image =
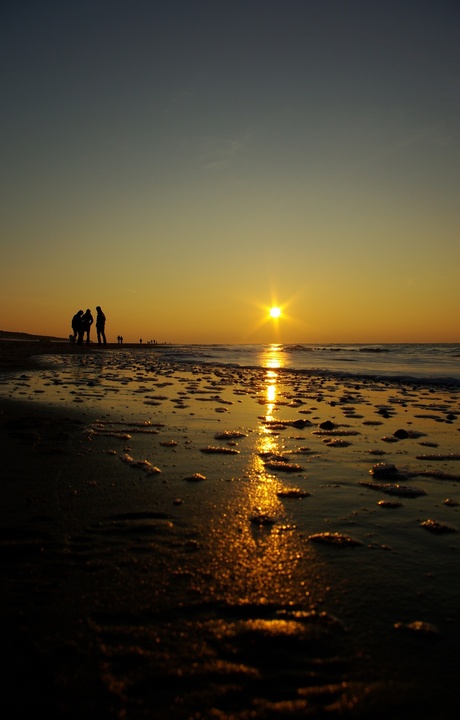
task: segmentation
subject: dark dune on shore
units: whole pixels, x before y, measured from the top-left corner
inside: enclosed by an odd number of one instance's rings
[[[447,720],[457,709],[459,619],[458,606],[458,423],[459,397],[451,390],[397,389],[389,383],[344,387],[343,381],[305,378],[295,384],[288,374],[279,380],[279,402],[267,417],[264,375],[255,371],[198,369],[162,364],[161,353],[151,353],[149,372],[116,365],[117,345],[78,347],[51,339],[13,341],[0,339],[0,444],[2,455],[0,538],[2,657],[2,702],[6,717],[113,718],[197,719],[348,718]],[[100,377],[85,365],[59,374],[34,360],[37,355],[76,355],[97,360],[106,351],[110,360]]]

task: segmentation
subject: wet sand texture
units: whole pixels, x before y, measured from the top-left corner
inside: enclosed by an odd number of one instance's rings
[[[60,348],[68,357],[58,366],[27,359],[38,347],[0,342],[0,444],[2,455],[0,522],[2,704],[6,718],[34,717],[41,713],[64,718],[310,718],[451,718],[457,707],[459,627],[459,395],[456,389],[302,376],[274,371],[172,365],[148,348],[132,356],[129,349],[108,348],[102,362],[100,352]]]

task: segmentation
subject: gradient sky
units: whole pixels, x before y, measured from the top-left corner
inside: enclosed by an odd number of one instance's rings
[[[0,329],[67,336],[74,312],[101,304],[106,314],[109,342],[121,333],[126,341],[191,342],[460,342],[460,2],[437,0],[64,0],[4,1],[0,10],[1,145],[0,242]],[[267,318],[270,305],[279,305],[284,311],[279,321]]]

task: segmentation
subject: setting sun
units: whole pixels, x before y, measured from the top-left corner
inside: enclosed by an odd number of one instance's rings
[[[281,314],[281,309],[278,307],[272,307],[269,312],[270,316],[273,318],[279,318]]]

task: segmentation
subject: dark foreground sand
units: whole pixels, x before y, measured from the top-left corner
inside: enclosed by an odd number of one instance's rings
[[[353,718],[451,718],[457,709],[460,628],[459,623],[459,394],[452,388],[393,387],[388,383],[354,383],[249,371],[172,367],[161,361],[161,349],[138,349],[150,362],[135,360],[131,366],[114,360],[121,348],[108,346],[102,371],[98,347],[78,349],[63,344],[0,342],[0,443],[2,458],[0,518],[2,709],[6,718],[39,716],[66,718]],[[58,371],[28,358],[37,354],[75,354],[79,366]]]

